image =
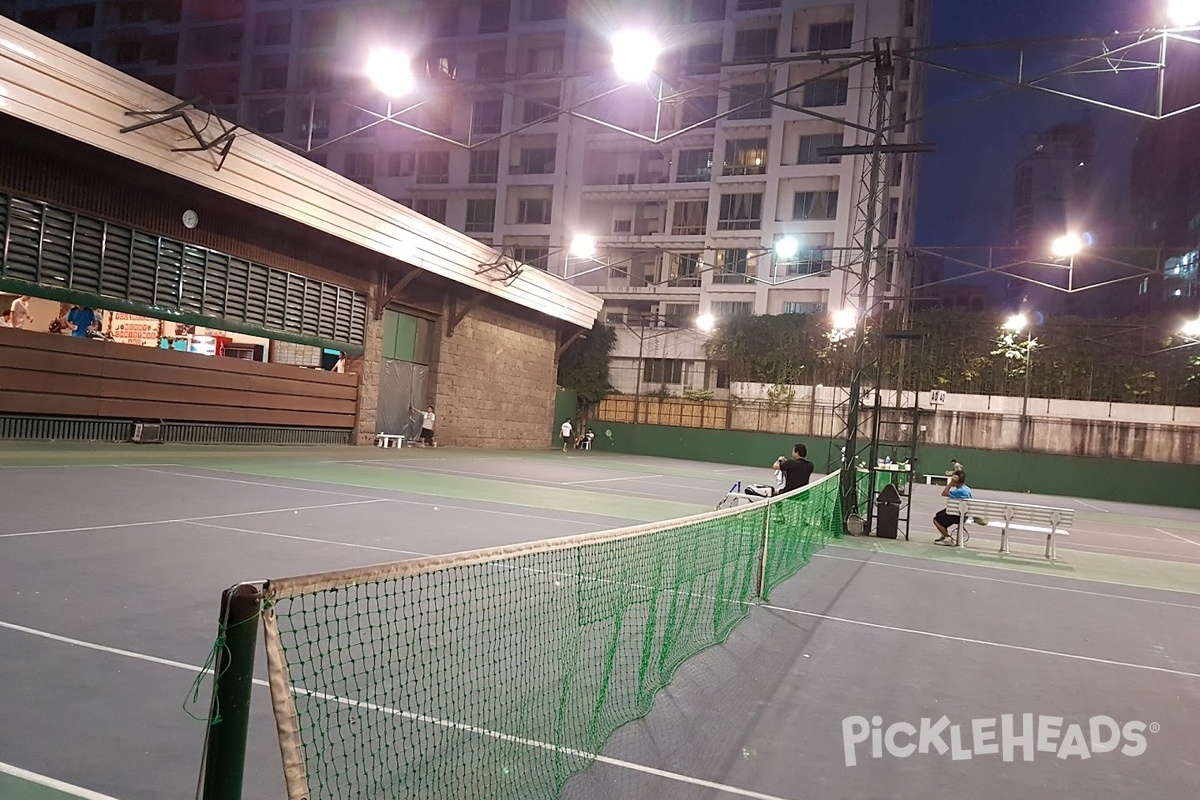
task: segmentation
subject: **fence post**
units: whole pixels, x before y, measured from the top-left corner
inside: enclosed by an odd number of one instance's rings
[[[256,584],[243,583],[226,590],[221,600],[221,621],[213,677],[213,696],[210,712],[203,764],[203,800],[240,800],[242,793],[250,710],[258,617],[261,605],[261,590]]]

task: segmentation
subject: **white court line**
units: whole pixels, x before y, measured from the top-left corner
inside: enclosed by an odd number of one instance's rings
[[[49,788],[55,791],[85,800],[116,800],[116,798],[88,789],[71,784],[8,764],[0,762],[0,773],[9,775],[18,779]]]
[[[422,507],[454,509],[483,514],[491,514],[572,524],[604,529],[613,527],[607,523],[596,523],[579,520],[456,505],[452,503],[417,501],[393,497],[380,497],[372,495],[362,495],[332,490],[325,490],[232,478],[220,476],[199,475],[181,472],[165,472],[167,474],[185,477],[192,479],[201,479],[290,490],[317,492],[354,498],[362,498],[374,501],[389,502]],[[171,465],[189,469],[198,469],[235,474],[244,474],[212,467],[184,467],[184,465]],[[401,491],[413,494],[427,495],[427,493],[395,489],[378,489],[385,492]],[[293,480],[311,482],[319,482],[314,479],[302,478],[280,478],[276,480]],[[479,500],[485,503],[503,504],[502,501]],[[608,516],[602,514],[596,516]]]
[[[1126,548],[1092,544],[1076,541],[1066,541],[1060,540],[1056,547],[1061,550],[1072,550],[1078,552],[1086,552],[1090,550],[1109,551],[1120,553],[1131,553],[1144,558],[1151,558],[1155,556],[1166,557],[1173,559],[1183,559],[1191,563],[1200,563],[1200,557],[1183,556],[1177,554],[1140,548]],[[1040,545],[1044,543],[1044,539],[1033,533],[1024,533],[1018,534],[1010,532],[1009,537],[1012,541],[1023,544]],[[971,533],[969,539],[998,543],[1001,539],[991,536],[984,536]],[[1150,542],[1165,542],[1155,537],[1151,538],[1141,537]]]
[[[185,524],[201,527],[271,537],[279,538],[351,548],[386,552],[421,557],[431,557],[435,554],[379,546],[309,537],[248,529],[188,520]]]
[[[1200,542],[1195,541],[1159,528],[1154,528],[1154,530],[1165,534],[1181,541],[1200,547]]]
[[[560,488],[565,485],[559,482],[525,478],[511,478],[501,475],[490,473],[471,472],[451,469],[431,468],[423,468],[416,464],[400,464],[396,462],[379,461],[381,462],[371,462],[367,465],[389,470],[412,470],[436,473],[462,477],[471,477],[530,486],[543,486],[553,488]],[[659,494],[626,489],[610,489],[611,492],[622,495],[645,497],[665,502],[671,502],[687,504],[686,502],[663,496]],[[626,479],[637,479],[641,475]],[[707,491],[700,487],[696,487],[701,491]]]
[[[464,724],[324,693],[307,690],[293,685],[293,692],[347,705],[415,720],[500,740],[518,743],[534,748],[553,751],[695,786],[702,787],[756,800],[789,800],[780,796],[765,794],[606,756],[586,752]],[[187,671],[196,674],[211,674],[211,669],[68,637],[0,620],[0,627],[70,645]],[[253,685],[269,688],[268,681],[255,678]],[[115,800],[99,795],[91,796],[83,795],[87,800]]]
[[[66,533],[127,528],[178,523],[186,523],[207,520],[321,509],[387,502],[384,498],[373,498],[371,499],[337,503],[231,513],[162,520],[147,521],[31,531],[0,534],[0,539]]]
[[[563,482],[562,485],[574,485],[600,483],[608,482],[632,480],[660,478],[665,476],[661,474],[655,474],[643,475],[639,474],[637,475],[599,479],[580,480]]]
[[[760,607],[791,614],[874,629],[997,648],[1100,664],[1175,675],[1200,679],[1200,673],[1142,664],[1093,657],[1059,651],[1048,650],[1006,643],[888,625],[765,604]]]
[[[1104,513],[1112,513],[1110,509],[1108,509],[1092,504],[1080,499],[1076,498],[1074,502]]]
[[[872,560],[830,555],[818,552],[814,557],[826,559],[851,562],[864,565],[920,572],[962,578],[971,581],[984,581],[1092,596],[1117,599],[1200,611],[1200,605],[1193,605],[1086,590],[984,576],[971,573],[954,572]],[[1174,591],[1123,583],[1119,585],[1158,591]]]
[[[283,486],[266,482],[201,475],[162,469],[138,468],[145,471],[175,476],[181,476],[194,479],[216,480],[234,483],[296,491],[326,494],[363,499],[382,499],[369,495],[364,495],[329,489],[321,489],[309,487],[303,487]],[[215,468],[205,467],[194,467],[178,464],[157,465],[160,466],[171,466],[183,469],[206,469],[216,471]]]

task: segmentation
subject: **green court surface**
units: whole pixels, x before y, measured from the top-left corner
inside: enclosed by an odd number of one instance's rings
[[[302,447],[157,446],[0,443],[0,717],[25,722],[0,728],[0,800],[187,800],[193,796],[204,728],[179,708],[212,643],[219,592],[239,580],[272,578],[589,533],[712,511],[735,481],[771,483],[771,469],[598,452]],[[648,716],[617,731],[595,764],[566,783],[564,800],[640,797],[685,800],[707,785],[714,800],[740,796],[803,800],[805,779],[831,797],[960,798],[999,776],[923,768],[942,782],[925,784],[901,762],[847,772],[840,766],[839,719],[867,708],[915,719],[949,702],[978,712],[1009,711],[998,675],[1016,676],[1038,710],[1103,714],[1114,699],[1174,727],[1159,750],[1185,754],[1200,731],[1165,697],[1200,697],[1200,649],[1189,632],[1200,625],[1200,517],[1194,510],[1012,494],[1014,501],[1075,507],[1077,527],[1059,542],[1059,561],[1046,562],[1037,534],[1013,535],[1011,555],[999,556],[997,535],[978,529],[964,550],[935,546],[929,517],[944,504],[937,487],[916,486],[910,539],[847,538],[825,549],[735,630],[727,643],[695,656]],[[1046,800],[1112,784],[1133,797],[1164,777],[1166,797],[1190,780],[1174,764],[1147,760],[1098,768],[1091,777],[1071,771],[1030,774],[1028,798]],[[283,796],[280,760],[265,696],[255,695],[246,800]],[[925,677],[964,657],[976,668],[935,690],[897,691],[860,671],[869,663],[903,663],[905,673]],[[1062,676],[1063,686],[1041,686],[1047,675]]]

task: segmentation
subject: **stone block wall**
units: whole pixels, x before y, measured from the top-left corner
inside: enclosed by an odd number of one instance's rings
[[[434,365],[430,368],[429,384],[437,419],[435,430],[438,445],[526,449],[548,447],[556,388],[556,330],[550,320],[535,322],[536,317],[512,306],[511,311],[489,301],[471,310],[448,338],[446,334],[447,314],[436,328],[439,338]]]

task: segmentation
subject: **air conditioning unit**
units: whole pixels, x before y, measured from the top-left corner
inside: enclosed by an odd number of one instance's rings
[[[628,184],[631,185],[636,183],[636,173],[617,173],[615,184],[624,185]]]
[[[135,422],[133,433],[131,440],[133,443],[146,444],[159,444],[164,443],[162,431],[163,424],[161,420],[154,422]]]

